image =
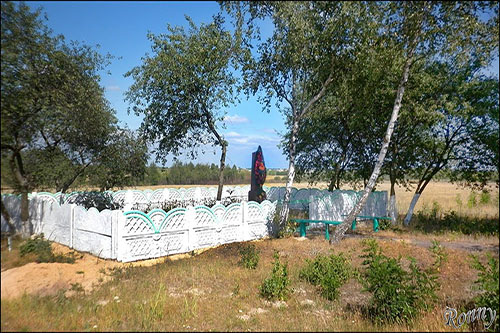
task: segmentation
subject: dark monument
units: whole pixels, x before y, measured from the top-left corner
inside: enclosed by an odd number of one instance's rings
[[[251,183],[251,189],[248,194],[248,201],[255,201],[260,203],[266,199],[266,193],[262,187],[264,183],[266,178],[267,172],[264,161],[262,150],[259,144],[257,151],[252,153],[252,160]]]

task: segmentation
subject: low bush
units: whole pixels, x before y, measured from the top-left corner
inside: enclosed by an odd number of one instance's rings
[[[112,210],[117,210],[123,208],[123,202],[119,202],[114,199],[111,193],[106,192],[92,191],[87,192],[82,192],[77,195],[73,202],[78,205],[85,207],[87,210],[93,207],[100,211],[107,209]]]
[[[74,263],[75,259],[74,252],[66,255],[60,254],[54,254],[51,247],[51,242],[45,239],[43,233],[38,235],[31,239],[24,241],[20,246],[20,256],[22,257],[29,253],[34,253],[37,257],[36,262],[40,263],[44,262],[45,263],[59,262],[60,263]]]
[[[458,232],[467,235],[475,234],[492,235],[499,235],[499,222],[498,218],[483,218],[461,215],[454,211],[445,212],[441,218],[432,214],[418,213],[415,216],[414,229],[425,232],[432,232],[441,233],[447,231]]]
[[[291,282],[289,277],[288,270],[288,264],[286,263],[282,264],[279,258],[279,254],[276,250],[273,256],[275,260],[274,261],[271,276],[265,279],[260,287],[260,295],[265,298],[269,300],[286,300],[288,297],[291,290],[289,286]]]
[[[405,323],[410,322],[418,316],[421,311],[428,310],[430,306],[437,298],[435,293],[438,287],[436,271],[432,268],[423,270],[419,268],[414,258],[409,257],[410,262],[409,271],[404,270],[401,265],[401,258],[396,259],[387,257],[383,255],[379,246],[375,240],[368,240],[364,242],[365,247],[362,251],[366,253],[360,257],[364,259],[363,264],[366,268],[360,280],[364,287],[364,290],[372,293],[368,311],[373,321],[377,323]]]
[[[448,260],[448,254],[444,248],[438,241],[434,240],[432,240],[432,244],[429,250],[433,255],[435,257],[435,261],[433,265],[434,268],[438,271],[440,271],[442,264]]]
[[[327,300],[334,300],[338,298],[339,294],[339,289],[352,275],[352,269],[348,260],[343,253],[339,253],[338,255],[332,254],[330,256],[318,255],[314,260],[306,259],[306,264],[299,272],[299,278],[305,280],[313,285],[317,286],[321,289],[321,293]]]
[[[255,248],[257,247],[253,244],[248,244],[250,245],[242,246],[239,251],[241,258],[239,262],[240,265],[248,269],[256,269],[257,266],[260,258],[260,251]]]
[[[488,260],[486,264],[482,264],[476,255],[471,255],[472,260],[471,264],[472,268],[478,270],[478,278],[475,282],[475,288],[481,292],[474,300],[476,308],[481,307],[491,308],[492,310],[496,310],[497,316],[494,323],[489,328],[490,331],[498,331],[500,327],[498,315],[500,313],[499,298],[500,294],[499,287],[499,260],[488,254]]]

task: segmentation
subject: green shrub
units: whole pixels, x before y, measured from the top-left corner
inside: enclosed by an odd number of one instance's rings
[[[486,205],[490,203],[491,201],[491,194],[489,192],[485,191],[484,191],[482,193],[481,191],[480,199],[479,201],[481,205]]]
[[[476,207],[477,205],[477,196],[475,192],[471,192],[468,199],[467,206],[470,208]]]
[[[342,252],[337,255],[331,254],[330,256],[318,255],[314,260],[306,259],[306,265],[299,271],[299,278],[304,280],[316,286],[320,287],[322,295],[329,300],[334,300],[338,298],[339,294],[339,289],[352,275],[352,270],[350,264]]]
[[[240,265],[248,269],[256,269],[257,266],[260,258],[260,251],[255,248],[257,247],[253,244],[251,244],[241,247],[239,251],[241,258],[239,262]]]
[[[391,229],[392,225],[392,220],[390,219],[380,219],[379,222],[379,229],[382,230],[387,230]]]
[[[123,203],[114,200],[113,195],[107,192],[91,191],[86,192],[81,192],[75,196],[74,203],[89,209],[93,207],[100,211],[107,209],[112,210],[123,209]]]
[[[288,271],[288,264],[286,263],[282,264],[279,259],[279,254],[276,250],[273,256],[275,260],[274,261],[271,276],[265,279],[260,287],[260,295],[265,298],[271,300],[277,299],[278,300],[286,300],[288,297],[291,290],[289,286],[291,282],[289,278]]]
[[[438,241],[434,240],[432,240],[432,244],[430,248],[429,249],[434,256],[435,257],[435,261],[433,265],[436,270],[440,271],[442,264],[448,260],[448,255],[444,248],[443,247]]]
[[[363,264],[366,268],[361,279],[365,291],[372,293],[368,311],[371,315],[371,319],[377,323],[405,323],[410,322],[419,315],[420,311],[427,310],[432,302],[436,300],[435,292],[438,288],[437,279],[434,268],[423,270],[419,268],[414,258],[409,257],[410,262],[409,271],[404,270],[401,266],[401,258],[396,259],[387,257],[383,255],[380,248],[375,240],[368,240],[363,243],[366,247],[362,250],[367,254],[360,256],[364,259]]]
[[[499,298],[500,294],[499,289],[499,262],[498,258],[495,258],[488,253],[488,261],[486,265],[483,265],[475,255],[471,255],[472,260],[471,264],[472,268],[478,270],[478,278],[475,282],[475,288],[481,291],[481,293],[474,300],[476,307],[482,307],[491,308],[492,310],[496,310],[497,316],[494,323],[488,329],[492,331],[496,331],[500,328],[498,314],[500,313]]]
[[[51,242],[45,239],[43,233],[39,235],[36,235],[33,239],[29,239],[23,242],[20,246],[20,256],[22,257],[29,253],[34,253],[37,257],[36,262],[41,263],[43,262],[48,263],[54,262],[67,263],[75,263],[75,258],[73,252],[67,255],[59,254],[53,254],[51,246]]]

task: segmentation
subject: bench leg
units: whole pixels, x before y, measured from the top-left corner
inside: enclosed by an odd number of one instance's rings
[[[299,227],[300,233],[300,237],[305,237],[306,235],[306,228],[305,223],[300,223]]]
[[[379,222],[377,218],[374,218],[373,221],[373,228],[374,232],[378,232],[379,230]]]
[[[352,223],[352,226],[351,227],[353,231],[355,230],[356,226],[356,218],[355,218]]]
[[[328,240],[329,240],[330,236],[329,238],[329,225],[327,224],[325,224],[325,239]]]

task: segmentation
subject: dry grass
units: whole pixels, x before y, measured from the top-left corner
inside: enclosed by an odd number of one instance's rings
[[[62,292],[56,296],[39,297],[26,295],[21,298],[1,301],[1,331],[33,330],[40,331],[151,331],[367,331],[383,330],[400,331],[445,331],[451,329],[443,324],[443,312],[445,305],[461,307],[475,295],[471,288],[477,274],[469,265],[468,253],[462,250],[447,249],[449,260],[442,268],[440,276],[441,289],[438,294],[440,299],[434,310],[427,314],[410,326],[402,325],[376,326],[359,311],[368,300],[369,295],[361,291],[361,285],[353,279],[341,288],[341,300],[332,302],[322,298],[314,287],[298,279],[298,271],[305,264],[304,260],[320,254],[342,251],[348,253],[357,268],[361,265],[361,239],[347,238],[333,249],[321,235],[313,235],[302,241],[295,238],[262,240],[253,242],[261,252],[261,259],[256,270],[248,270],[238,265],[240,244],[228,244],[205,252],[196,256],[174,261],[168,260],[149,267],[135,267],[131,265],[107,272],[113,276],[113,280],[102,285],[90,293],[78,292],[68,299]],[[258,294],[258,287],[271,271],[273,250],[278,250],[283,260],[288,261],[293,292],[285,307],[278,307],[264,301]],[[413,255],[422,266],[429,266],[433,259],[428,249],[404,242],[379,241],[385,254],[392,257]]]

